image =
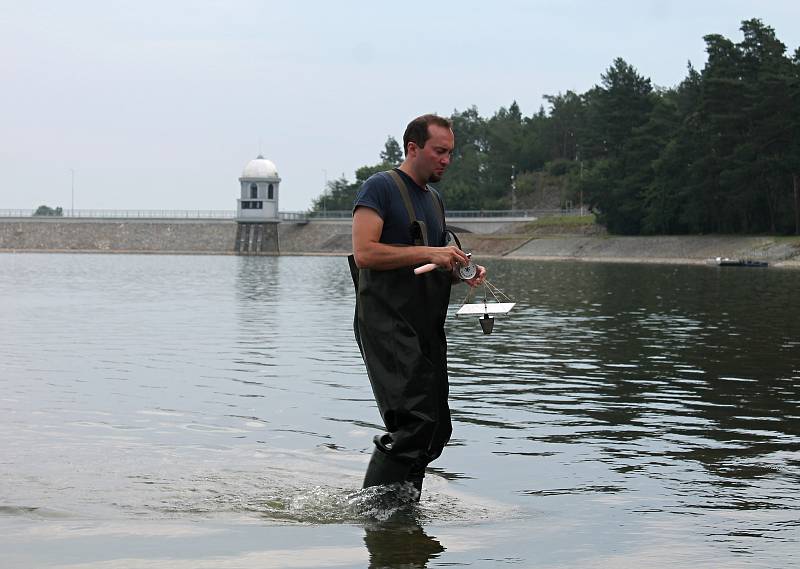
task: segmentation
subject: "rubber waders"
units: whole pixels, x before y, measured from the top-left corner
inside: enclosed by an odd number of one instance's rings
[[[352,255],[348,259],[356,294],[356,308],[354,318],[354,333],[366,366],[368,376],[386,431],[383,435],[375,437],[375,446],[364,481],[364,487],[409,482],[420,491],[426,466],[440,455],[452,432],[451,418],[448,404],[447,349],[444,328],[453,276],[448,270],[436,270],[416,276],[412,266],[383,270],[358,268]],[[416,245],[427,245],[427,227],[417,219],[407,195],[408,189],[395,171],[393,176],[408,211],[410,224],[409,233]],[[445,228],[443,209],[431,190],[431,205],[440,217],[442,236]]]
[[[391,442],[390,436],[386,434],[374,436],[375,450],[374,448],[366,473],[363,485],[364,489],[371,486],[385,485],[397,483],[404,483],[408,478],[411,468],[409,463],[395,458],[389,454]]]

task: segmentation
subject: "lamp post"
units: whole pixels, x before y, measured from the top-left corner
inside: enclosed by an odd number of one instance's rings
[[[323,217],[326,217],[327,213],[326,207],[327,187],[327,173],[326,169],[322,169],[323,175],[324,175],[323,198]]]
[[[575,160],[579,162],[579,173],[580,203],[580,215],[583,216],[584,214],[583,188],[584,166],[584,162],[580,154],[579,146],[576,142],[576,149]]]
[[[70,169],[71,173],[71,210],[70,217],[74,217],[74,176],[75,172],[74,169]]]
[[[511,177],[511,207],[512,213],[516,208],[516,196],[515,173],[515,165],[512,164],[511,169],[512,170]]]

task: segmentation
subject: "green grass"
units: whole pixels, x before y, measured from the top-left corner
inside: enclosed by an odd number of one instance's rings
[[[800,236],[788,235],[790,236],[778,236],[774,239],[779,243],[787,244],[791,245],[800,246]]]
[[[531,222],[526,225],[526,229],[533,229],[543,227],[549,227],[558,226],[568,228],[575,228],[585,226],[594,225],[596,221],[594,214],[579,216],[550,216],[541,218]]]

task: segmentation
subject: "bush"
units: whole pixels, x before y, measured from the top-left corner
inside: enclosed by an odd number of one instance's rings
[[[33,215],[36,216],[63,216],[63,211],[62,207],[51,208],[45,205],[40,205],[36,210]]]

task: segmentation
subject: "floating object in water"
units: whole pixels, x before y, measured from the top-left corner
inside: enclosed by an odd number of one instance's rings
[[[732,266],[755,267],[767,267],[769,262],[765,261],[761,261],[746,259],[733,259],[725,257],[716,257],[714,260],[718,266]]]

